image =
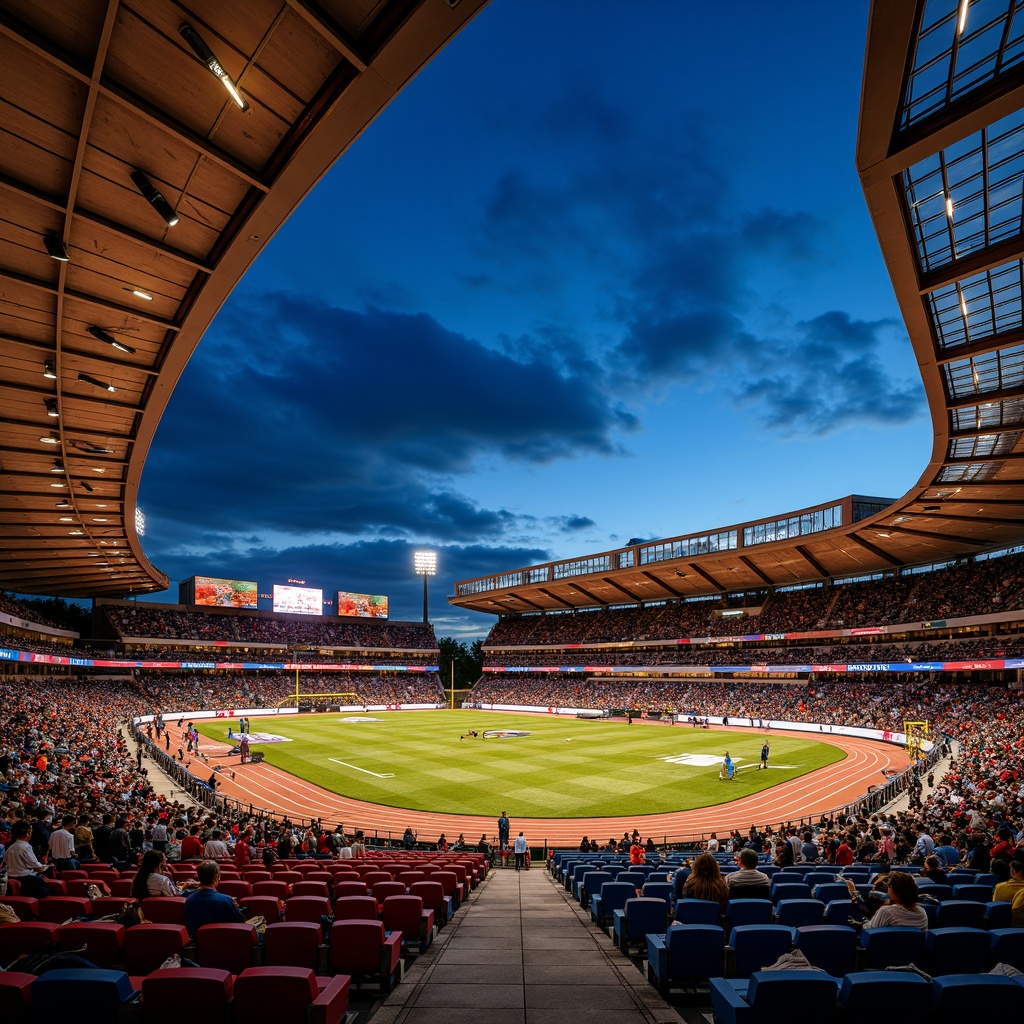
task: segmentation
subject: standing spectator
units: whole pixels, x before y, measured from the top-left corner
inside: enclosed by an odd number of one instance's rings
[[[517,872],[522,868],[528,871],[527,857],[528,849],[528,845],[523,832],[520,831],[514,845],[515,861],[515,868]]]
[[[507,848],[509,844],[510,828],[510,822],[504,810],[503,810],[497,822],[499,841],[499,847],[503,850]]]
[[[75,856],[75,843],[74,836],[71,830],[75,823],[75,816],[69,814],[62,817],[60,828],[52,832],[50,836],[48,852],[56,870],[62,871],[79,868],[79,863]]]

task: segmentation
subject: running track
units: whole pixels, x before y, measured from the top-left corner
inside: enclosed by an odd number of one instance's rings
[[[754,823],[761,825],[804,818],[847,805],[867,793],[868,787],[884,784],[883,768],[904,769],[909,763],[903,748],[876,741],[818,734],[814,738],[842,749],[847,756],[841,761],[759,793],[721,804],[684,811],[631,817],[515,819],[513,830],[522,829],[532,845],[577,846],[583,834],[601,841],[635,829],[656,839],[739,829],[745,832]],[[241,765],[233,756],[223,767],[235,771],[235,780],[222,773],[220,794],[295,818],[322,818],[325,823],[343,823],[348,834],[358,828],[368,835],[400,837],[408,825],[428,842],[443,831],[451,843],[461,832],[473,847],[481,834],[494,837],[501,799],[497,796],[493,815],[486,817],[417,811],[363,802],[332,793],[266,763]],[[729,784],[718,780],[710,768],[709,783],[721,787],[724,797]],[[808,734],[773,730],[772,735],[793,735],[807,738]]]

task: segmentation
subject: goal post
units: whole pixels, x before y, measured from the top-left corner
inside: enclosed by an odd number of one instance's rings
[[[276,706],[281,707],[293,705],[297,707],[302,703],[333,703],[341,705],[350,704],[363,706],[363,702],[358,693],[351,691],[331,693],[304,693],[297,691],[279,701]]]

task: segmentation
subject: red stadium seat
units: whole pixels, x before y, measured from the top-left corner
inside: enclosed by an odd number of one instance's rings
[[[350,978],[344,975],[337,975],[320,986],[312,970],[292,967],[250,967],[235,978],[234,995],[234,1012],[237,1020],[270,1020],[278,1024],[339,1024],[344,1020],[348,1007]]]
[[[146,975],[158,969],[167,958],[175,954],[181,956],[189,941],[188,933],[183,925],[148,923],[134,926],[126,930],[124,941],[125,959],[128,973],[133,976]]]
[[[225,970],[206,968],[157,969],[142,980],[142,1024],[182,1024],[183,1008],[201,1008],[202,1024],[229,1024],[232,1020],[234,981],[232,974]]]
[[[250,925],[242,923],[217,923],[200,926],[196,934],[197,958],[200,966],[224,969],[236,976],[252,965],[254,951],[258,944],[256,929]]]
[[[381,921],[347,920],[334,922],[330,935],[331,971],[352,976],[356,981],[357,987],[365,980],[369,979],[381,987],[382,992],[390,992],[399,977],[401,965],[401,934],[397,932],[387,935]]]

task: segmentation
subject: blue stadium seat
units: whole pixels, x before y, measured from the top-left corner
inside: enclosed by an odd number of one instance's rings
[[[719,1024],[774,1024],[800,1019],[823,1024],[834,1019],[837,1001],[838,987],[836,980],[820,972],[808,971],[755,972],[748,980],[717,978],[710,979],[711,999],[715,1022]]]
[[[967,927],[980,929],[985,927],[986,904],[967,899],[963,900],[953,899],[942,902],[937,909],[936,920],[936,926],[940,928],[949,927]]]
[[[1006,928],[988,932],[992,946],[992,962],[1009,964],[1019,970],[1024,971],[1024,928]]]
[[[934,978],[932,985],[933,1019],[944,1021],[967,1020],[982,1013],[987,1020],[1020,1020],[1024,1010],[1024,988],[1016,979],[985,974],[961,973]]]
[[[614,910],[621,910],[628,899],[635,898],[636,892],[632,885],[615,881],[611,882],[602,883],[600,893],[592,894],[590,907],[592,920],[601,927],[606,927],[611,922]]]
[[[725,932],[720,926],[691,924],[683,926],[671,925],[664,935],[647,934],[648,979],[662,995],[666,995],[671,987],[694,986],[724,972]]]
[[[892,967],[914,964],[925,970],[927,955],[925,932],[919,928],[894,926],[863,930],[860,939],[860,945],[863,950],[862,965],[864,969],[876,971]]]
[[[732,967],[730,974],[740,978],[745,978],[767,966],[773,964],[785,953],[791,950],[793,939],[793,929],[780,925],[747,925],[735,927],[731,930],[729,938]]]
[[[713,925],[718,924],[721,916],[721,907],[717,901],[693,899],[685,899],[676,901],[673,915],[676,921],[681,924],[698,924]]]
[[[845,1024],[878,1024],[883,1011],[886,1019],[894,1021],[918,1020],[931,1001],[931,985],[927,980],[910,972],[863,971],[849,974],[843,978],[839,991],[838,1002]]]
[[[804,926],[822,924],[824,915],[825,906],[821,901],[814,899],[786,899],[780,901],[776,907],[776,917],[777,923],[791,927],[798,928]]]
[[[854,970],[858,936],[857,932],[852,928],[840,925],[824,925],[818,924],[796,929],[795,946],[802,951],[812,965],[835,977],[841,977]]]
[[[730,930],[734,927],[751,924],[772,924],[774,909],[772,902],[768,899],[742,899],[730,899],[726,904],[725,910],[726,926]]]
[[[660,899],[635,897],[627,901],[623,909],[615,911],[613,915],[613,938],[620,951],[629,956],[630,947],[638,945],[646,949],[646,934],[651,933],[663,934],[666,930],[667,916],[665,902]]]
[[[934,977],[945,975],[973,973],[981,974],[989,969],[991,950],[991,941],[989,933],[982,929],[951,927],[930,930],[925,933],[928,962],[927,970]]]

